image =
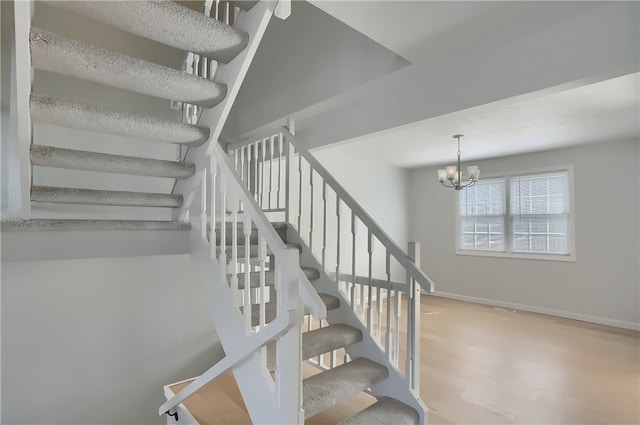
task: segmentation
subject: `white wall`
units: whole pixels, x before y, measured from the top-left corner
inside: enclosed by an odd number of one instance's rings
[[[408,171],[378,161],[369,159],[354,144],[316,150],[312,153],[318,160],[377,223],[402,249],[406,251],[408,239],[408,221],[406,216]],[[360,254],[357,259],[357,274],[367,276],[368,258],[366,250],[366,233],[364,226],[359,225],[357,244]],[[343,248],[344,259],[343,264],[347,266],[345,272],[351,272],[350,229],[350,212],[343,208],[342,232],[347,239]],[[385,254],[379,244],[374,251],[374,263],[373,272],[376,277],[385,278]],[[395,264],[392,279],[404,281],[404,277]],[[321,204],[316,202],[316,217],[322,217]],[[329,211],[334,214],[335,208]]]
[[[157,409],[164,401],[162,385],[198,375],[221,357],[222,352],[207,307],[207,293],[204,287],[207,265],[194,262],[189,255],[167,255],[148,257],[104,258],[2,263],[2,424],[135,424],[166,423],[166,418],[157,416]]]
[[[481,168],[481,175],[573,163],[575,186],[576,262],[562,262],[455,255],[455,242],[454,191],[442,188],[437,181],[436,167],[413,169],[409,175],[409,229],[411,236],[422,243],[422,268],[435,282],[437,291],[461,298],[626,327],[640,328],[639,239],[639,141],[616,142],[506,157],[474,162]]]

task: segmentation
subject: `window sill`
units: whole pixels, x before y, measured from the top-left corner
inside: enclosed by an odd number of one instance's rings
[[[456,255],[469,256],[504,258],[512,259],[531,260],[553,261],[566,262],[576,262],[575,254],[562,255],[550,254],[515,253],[511,253],[495,251],[473,251],[456,249]]]

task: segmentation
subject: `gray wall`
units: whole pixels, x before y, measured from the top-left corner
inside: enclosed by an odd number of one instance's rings
[[[208,310],[206,288],[207,265],[195,262],[189,255],[167,255],[148,257],[103,258],[2,263],[1,341],[2,345],[2,424],[135,424],[166,423],[166,419],[158,416],[157,409],[164,402],[163,385],[199,375],[223,355]],[[60,249],[64,249],[64,234],[60,232]]]
[[[408,200],[408,171],[379,161],[367,158],[361,153],[361,145],[346,145],[316,150],[312,153],[330,173],[363,208],[382,229],[401,249],[406,250],[408,239],[408,222],[406,212],[406,207]],[[351,246],[352,242],[350,216],[350,211],[343,207],[341,225],[343,242],[341,250],[343,270],[351,272]],[[356,273],[362,276],[368,276],[367,233],[363,225],[358,224],[356,245],[358,254],[356,260]],[[379,243],[375,241],[372,272],[374,277],[386,278],[386,254]],[[392,261],[392,280],[404,281],[406,277],[403,271],[395,261]],[[321,218],[323,213],[321,199],[316,196],[315,217]],[[328,209],[330,216],[328,221],[329,225],[335,225],[335,207],[331,203]],[[333,270],[334,248],[328,245],[327,256],[330,260],[328,269]],[[316,254],[319,259],[321,247],[317,247]],[[327,239],[331,244],[331,234]],[[318,193],[322,191],[319,185]],[[333,196],[328,197],[333,200]]]
[[[574,164],[575,196],[576,262],[563,262],[455,255],[455,222],[454,209],[455,195],[452,190],[442,188],[437,181],[436,170],[442,166],[411,170],[409,180],[409,235],[422,243],[422,268],[435,281],[437,291],[454,297],[632,328],[640,328],[639,253],[639,140],[616,142],[478,161],[482,175],[566,164]]]

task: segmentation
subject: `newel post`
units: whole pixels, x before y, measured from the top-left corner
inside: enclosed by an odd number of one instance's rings
[[[421,320],[420,307],[421,288],[414,278],[407,276],[407,280],[411,293],[409,302],[409,306],[411,349],[409,356],[410,360],[410,374],[409,379],[411,388],[419,392],[420,386],[420,324]],[[409,242],[408,247],[408,255],[413,261],[418,269],[420,266],[420,242]]]

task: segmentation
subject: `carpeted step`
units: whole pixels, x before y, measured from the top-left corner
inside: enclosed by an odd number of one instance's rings
[[[302,333],[302,360],[307,360],[330,351],[345,347],[362,340],[362,333],[359,329],[343,324],[335,324],[327,327]],[[275,343],[267,345],[267,366],[270,371],[275,370]]]
[[[124,113],[76,102],[31,94],[30,105],[31,116],[33,120],[65,126],[137,138],[149,139],[172,143],[199,145],[205,142],[209,136],[209,129],[192,125],[157,118],[145,115]]]
[[[29,220],[2,220],[1,225],[1,231],[112,231],[136,231],[159,230],[186,231],[191,229],[190,223],[170,221],[126,220],[96,220],[74,219],[33,219]]]
[[[99,153],[37,145],[31,145],[31,163],[36,166],[81,170],[110,173],[172,178],[188,178],[195,174],[195,165],[191,163],[186,163],[162,160],[116,155]]]
[[[30,35],[32,66],[52,72],[162,98],[190,103],[212,108],[226,97],[226,86],[206,79],[167,67],[100,48],[47,31],[32,27]]]
[[[317,280],[320,276],[318,269],[307,267],[300,267],[309,280]],[[250,287],[260,287],[260,272],[254,272],[249,274]],[[270,270],[265,272],[265,286],[273,286],[275,283],[275,271]],[[238,285],[239,289],[245,289],[245,273],[237,273]]]
[[[150,207],[168,207],[173,208],[182,206],[183,200],[182,195],[177,195],[157,193],[150,193],[119,191],[83,189],[43,186],[32,186],[31,193],[31,201],[37,202],[54,203],[123,206]]]
[[[286,234],[288,225],[285,223],[271,223],[282,240],[286,243]],[[233,223],[227,221],[225,224],[226,229],[225,240],[225,245],[230,246],[233,240]],[[245,237],[243,232],[244,226],[243,222],[240,220],[237,225],[237,245],[245,245]],[[250,244],[258,244],[258,234],[257,229],[253,224],[250,236]],[[216,243],[219,247],[222,238],[220,224],[216,223]],[[209,229],[210,231],[210,224]]]
[[[327,294],[318,293],[319,296],[326,307],[327,311],[335,309],[340,306],[340,302],[338,298]],[[276,310],[276,302],[270,302],[265,304],[265,323],[269,323],[271,321],[275,318]],[[252,316],[251,320],[252,326],[256,326],[260,324],[259,316],[259,312],[258,308],[254,307],[251,312]],[[305,309],[305,315],[309,314],[309,311]]]
[[[194,52],[225,63],[231,60],[247,46],[249,38],[248,34],[239,31],[221,22],[172,1],[49,1],[53,5],[86,16],[131,33],[186,51]]]
[[[389,373],[387,367],[365,358],[360,358],[310,377],[303,381],[303,408],[305,412],[305,419],[313,416],[331,407],[347,398],[368,388],[388,377]]]
[[[340,422],[338,425],[387,425],[391,424],[398,425],[417,425],[419,422],[419,415],[414,409],[394,399],[385,397],[380,399],[375,403],[357,414]]]

